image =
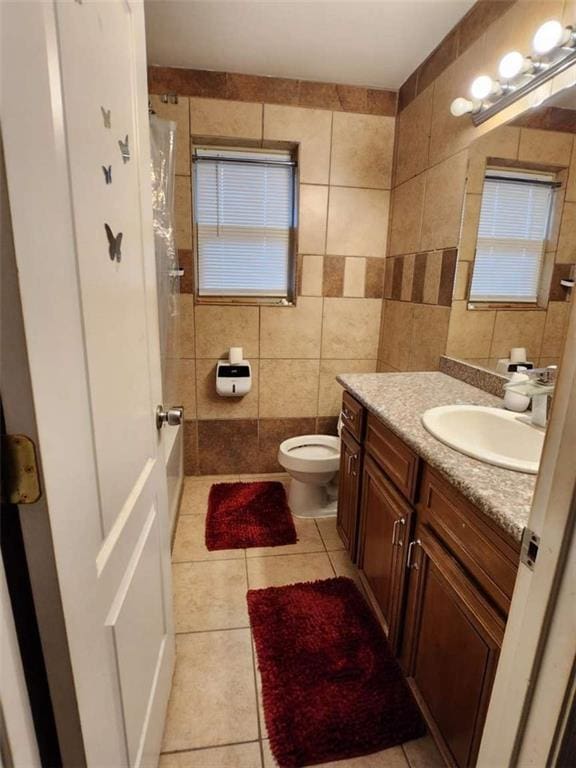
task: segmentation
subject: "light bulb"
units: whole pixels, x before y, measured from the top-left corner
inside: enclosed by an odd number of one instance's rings
[[[519,51],[512,51],[504,56],[499,63],[499,76],[506,80],[512,80],[521,74],[529,71],[532,69],[531,62],[524,57]]]
[[[549,53],[556,48],[560,46],[570,38],[570,29],[564,28],[560,22],[556,20],[549,20],[540,26],[534,36],[533,41],[533,49],[537,54],[544,55]]]
[[[467,99],[462,97],[457,97],[451,104],[450,111],[453,116],[458,117],[471,112],[474,110],[474,106],[473,102]]]
[[[492,95],[494,95],[500,92],[499,84],[494,82],[490,76],[486,75],[481,75],[474,80],[469,91],[474,99],[481,101]]]

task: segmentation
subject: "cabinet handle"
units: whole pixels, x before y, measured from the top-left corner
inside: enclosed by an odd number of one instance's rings
[[[354,422],[354,414],[350,412],[347,408],[344,408],[342,412],[343,418],[352,423]]]
[[[358,457],[357,453],[353,454],[349,454],[347,460],[347,474],[351,474],[356,477],[356,471],[352,472],[352,462],[356,461]]]
[[[399,536],[397,538],[397,533],[400,529],[397,527],[400,525],[405,525],[405,518],[401,518],[396,520],[393,524],[392,541],[392,546],[398,545],[399,546],[403,546],[403,539],[400,539]]]
[[[418,570],[419,566],[417,562],[412,563],[412,557],[413,547],[422,545],[420,540],[415,540],[410,542],[408,550],[407,564],[407,568],[413,568],[414,570]]]

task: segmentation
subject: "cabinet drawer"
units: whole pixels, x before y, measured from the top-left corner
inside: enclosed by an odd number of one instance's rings
[[[520,547],[466,499],[449,484],[426,465],[422,479],[419,509],[422,514],[422,522],[430,528],[479,583],[501,611],[508,613],[518,567]]]
[[[410,501],[415,500],[419,463],[419,457],[376,417],[369,413],[367,424],[366,449],[394,483],[398,490]]]
[[[365,413],[364,407],[351,395],[346,390],[343,394],[342,411],[342,416],[343,424],[358,442],[362,442],[364,429]]]

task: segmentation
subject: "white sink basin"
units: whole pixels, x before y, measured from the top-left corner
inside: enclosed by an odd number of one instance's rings
[[[536,474],[538,471],[544,438],[544,431],[531,425],[527,416],[496,408],[468,405],[452,405],[436,407],[428,410],[422,415],[423,426],[437,439],[456,450],[486,463],[525,473]]]

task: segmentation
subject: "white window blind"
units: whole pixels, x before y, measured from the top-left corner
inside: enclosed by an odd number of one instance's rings
[[[538,291],[552,203],[554,176],[513,171],[488,170],[484,183],[476,252],[469,301],[513,302],[532,303],[537,301]]]
[[[198,268],[198,292],[200,296],[224,296],[287,297],[290,291],[292,231],[295,225],[295,165],[289,153],[281,152],[257,152],[206,148],[195,150],[194,176],[195,182],[194,197]]]

